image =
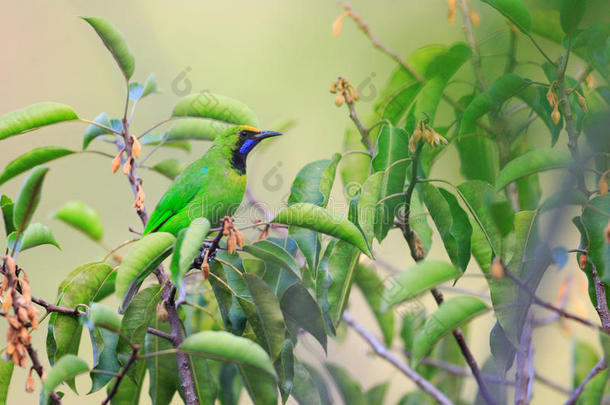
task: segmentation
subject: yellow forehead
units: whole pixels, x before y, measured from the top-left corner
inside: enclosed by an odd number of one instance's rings
[[[261,132],[261,130],[256,128],[252,126],[244,125],[243,127],[244,129],[252,132],[259,133]]]

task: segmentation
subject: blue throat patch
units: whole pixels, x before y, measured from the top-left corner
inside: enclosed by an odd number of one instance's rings
[[[240,146],[239,153],[246,155],[255,147],[258,142],[255,140],[251,139],[247,139],[247,141],[246,139],[241,147]]]

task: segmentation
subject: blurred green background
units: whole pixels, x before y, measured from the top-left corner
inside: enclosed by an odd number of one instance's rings
[[[350,20],[345,20],[340,36],[332,37],[331,23],[343,11],[339,3],[321,0],[304,2],[272,1],[256,2],[242,0],[229,2],[161,1],[52,2],[38,1],[0,3],[3,60],[0,78],[0,114],[40,101],[58,101],[72,106],[81,117],[92,119],[104,110],[111,118],[122,114],[125,91],[121,73],[93,30],[77,16],[100,16],[109,19],[123,32],[136,58],[135,80],[143,82],[151,71],[157,75],[162,94],[150,96],[139,103],[132,129],[136,133],[169,116],[174,103],[187,93],[208,90],[233,97],[248,104],[257,113],[264,129],[283,119],[296,119],[296,125],[285,134],[259,150],[249,159],[249,185],[260,199],[274,208],[286,200],[294,174],[305,164],[342,150],[344,128],[349,124],[346,107],[336,108],[328,86],[339,75],[346,76],[359,88],[363,99],[357,107],[364,114],[396,63],[375,49]],[[80,154],[51,163],[36,221],[50,225],[63,250],[45,247],[23,253],[19,260],[30,276],[33,293],[53,302],[59,282],[75,266],[103,257],[104,249],[47,216],[68,200],[81,200],[98,210],[105,225],[104,243],[111,247],[132,236],[127,227],[139,227],[130,188],[121,174],[111,175],[109,159],[93,154]],[[387,0],[371,1],[352,1],[353,7],[388,46],[404,56],[430,42],[449,44],[463,39],[459,15],[454,24],[448,24],[446,1]],[[350,333],[342,345],[330,344],[328,360],[345,365],[367,388],[387,379],[392,379],[388,403],[393,403],[412,385],[403,375],[370,354],[369,347]],[[0,167],[35,146],[58,145],[80,150],[85,124],[68,122],[0,142]],[[556,324],[536,330],[536,365],[540,373],[569,388],[569,338]],[[485,4],[475,2],[483,21],[477,37],[484,40],[481,51],[486,63],[496,63],[499,44],[505,45],[508,29],[502,19]],[[475,321],[470,331],[471,346],[481,364],[489,354],[488,335],[494,319],[488,314]],[[399,233],[392,233],[377,254],[403,270],[412,262]],[[155,173],[142,171],[149,212],[170,181]],[[554,302],[559,283],[571,271],[578,287],[582,279],[573,262],[566,271],[546,276],[541,293]],[[15,370],[8,403],[37,403],[37,395],[24,393],[25,370]],[[194,143],[192,153],[162,150],[151,162],[174,156],[186,164],[203,154],[208,144]],[[435,175],[458,180],[456,153],[450,149],[436,169]],[[357,290],[353,292],[351,312],[378,335],[376,327]],[[301,358],[317,364],[325,355],[312,340],[305,339],[299,350]],[[536,382],[534,403],[557,403],[566,397]],[[484,291],[486,286],[474,264],[457,286]],[[599,0],[590,7],[589,18],[608,20],[608,5]],[[78,398],[68,391],[64,404],[98,403],[104,394]],[[0,192],[15,198],[24,175],[1,186]],[[571,332],[598,345],[594,334],[573,324]],[[34,334],[35,342],[47,364],[43,348],[46,324]],[[344,213],[346,206],[339,186],[331,207]],[[88,376],[78,379],[79,392],[89,391]],[[592,319],[594,312],[587,298],[583,300],[584,309]],[[437,242],[431,257],[446,258]],[[469,399],[477,392],[471,380],[466,384]],[[83,354],[91,352],[87,336],[83,334]],[[91,148],[112,151],[107,145],[97,142]],[[519,47],[529,53],[531,45],[521,40]],[[562,235],[568,243],[575,241],[575,234]],[[146,390],[140,403],[150,403]],[[552,45],[542,40],[543,45],[557,51]],[[580,286],[574,294],[584,296]],[[0,323],[0,336],[7,330]]]

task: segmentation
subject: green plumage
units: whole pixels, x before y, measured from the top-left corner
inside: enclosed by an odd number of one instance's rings
[[[214,140],[213,144],[204,156],[191,164],[177,177],[160,200],[150,218],[143,234],[159,231],[171,233],[177,235],[179,231],[187,227],[195,219],[201,217],[207,218],[213,226],[217,226],[223,217],[233,215],[241,203],[245,191],[246,183],[245,161],[248,154],[262,139],[280,134],[276,132],[267,131],[263,132],[248,126],[235,126],[228,129]]]

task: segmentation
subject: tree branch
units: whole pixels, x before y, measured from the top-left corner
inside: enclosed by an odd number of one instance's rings
[[[148,333],[162,338],[169,341],[171,343],[173,343],[173,337],[172,335],[167,333],[160,330],[149,327],[148,326],[147,333]]]
[[[132,349],[132,353],[130,357],[121,371],[117,374],[115,382],[112,388],[105,399],[100,403],[103,405],[107,405],[118,391],[119,386],[122,380],[127,373],[138,357],[138,352],[141,346],[135,345]]]
[[[381,357],[390,363],[410,379],[421,389],[433,398],[439,403],[445,405],[449,405],[453,404],[450,400],[431,383],[420,375],[399,359],[392,353],[368,331],[359,323],[354,319],[348,311],[345,311],[342,318],[345,323],[352,328],[367,342],[377,355]]]
[[[572,393],[568,399],[563,405],[571,405],[575,404],[582,393],[585,387],[589,381],[593,379],[593,378],[607,367],[605,357],[603,357],[591,370],[589,373],[581,383]]]
[[[473,66],[474,74],[479,90],[483,92],[486,90],[486,86],[483,74],[481,68],[481,61],[474,35],[473,25],[470,17],[471,11],[465,0],[458,0],[458,5],[462,13],[463,21],[463,28],[466,39],[471,49],[472,53],[471,61]]]

